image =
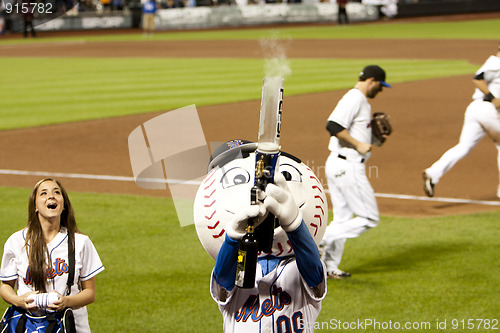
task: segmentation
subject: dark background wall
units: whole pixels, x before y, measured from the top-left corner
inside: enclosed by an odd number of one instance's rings
[[[420,0],[417,2],[408,3],[400,0],[398,7],[398,17],[425,16],[432,15],[457,14],[464,13],[499,12],[500,17],[500,0]]]

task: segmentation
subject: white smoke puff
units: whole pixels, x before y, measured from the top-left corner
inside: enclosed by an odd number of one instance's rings
[[[278,77],[285,78],[290,75],[292,72],[289,61],[286,56],[287,50],[291,43],[291,38],[279,38],[277,33],[275,33],[270,37],[259,40],[263,54],[265,58],[264,67],[264,77]]]

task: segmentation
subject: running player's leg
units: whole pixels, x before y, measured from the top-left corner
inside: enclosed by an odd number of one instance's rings
[[[497,157],[497,163],[499,170],[499,179],[500,177],[500,115],[495,106],[492,103],[486,102],[481,103],[482,110],[479,116],[481,124],[488,135],[494,142],[498,152]],[[500,184],[497,189],[497,197],[500,197]]]
[[[343,195],[342,184],[338,183],[344,178],[347,177],[346,173],[350,171],[346,170],[347,165],[340,162],[336,156],[332,154],[327,160],[325,166],[325,172],[327,179],[328,188],[330,195],[330,200],[332,205],[333,219],[327,227],[322,242],[322,246],[335,240],[335,231],[334,225],[349,220],[353,217],[353,213],[350,209]]]
[[[333,221],[327,227],[322,241],[320,245],[320,251],[328,273],[337,269],[341,259],[345,243],[345,239],[340,238],[342,233],[339,229],[345,222],[351,220],[354,216],[343,194],[345,186],[350,182],[347,179],[350,172],[350,165],[344,161],[338,159],[337,155],[331,155],[328,159],[325,165],[325,171],[332,205],[333,215]]]
[[[470,153],[486,134],[486,133],[482,126],[478,121],[476,114],[479,108],[476,102],[474,102],[469,105],[465,114],[463,126],[458,144],[444,153],[439,160],[435,162],[432,166],[425,170],[426,174],[430,177],[432,182],[434,185],[438,183],[443,175],[449,171],[455,164]]]
[[[362,163],[355,163],[337,159],[338,161],[335,168],[332,173],[327,172],[327,177],[332,197],[332,201],[334,216],[333,222],[327,227],[328,235],[325,242],[330,242],[337,239],[348,238],[354,238],[365,232],[367,228],[375,227],[379,219],[379,213],[374,191],[365,173],[365,165]]]
[[[323,240],[322,245],[324,246],[323,257],[328,272],[341,278],[345,273],[339,270],[338,267],[341,261],[345,244],[347,238],[354,238],[359,236],[371,228],[377,225],[379,218],[379,214],[374,192],[365,173],[365,165],[362,163],[354,163],[343,160],[339,160],[336,164],[338,169],[342,172],[330,173],[335,177],[328,177],[332,196],[332,203],[334,207],[334,215],[339,207],[338,203],[343,210],[338,214],[344,214],[339,216],[334,216],[334,220],[328,227]]]

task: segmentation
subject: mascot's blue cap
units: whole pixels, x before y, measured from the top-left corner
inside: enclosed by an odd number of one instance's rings
[[[231,140],[224,143],[214,150],[215,151],[211,154],[208,166],[208,171],[216,167],[222,167],[227,163],[235,159],[240,158],[245,158],[247,157],[256,150],[258,146],[257,143],[251,141],[240,139],[234,139],[236,140]],[[298,163],[301,163],[301,160],[293,155],[283,151],[279,151],[281,155],[286,156],[294,160]]]
[[[241,158],[248,157],[248,155],[256,150],[257,144],[253,142],[246,140],[238,139],[234,139],[236,140],[231,140],[224,143],[214,150],[210,157],[208,167],[208,171],[218,166],[221,167],[227,163],[237,158]]]

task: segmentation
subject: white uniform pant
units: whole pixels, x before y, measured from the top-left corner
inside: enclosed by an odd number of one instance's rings
[[[338,154],[332,152],[326,162],[325,168],[333,209],[333,220],[326,229],[324,237],[321,244],[324,249],[323,260],[328,271],[337,269],[341,261],[345,243],[347,238],[354,238],[359,236],[371,228],[376,227],[379,220],[379,213],[374,192],[366,175],[366,171],[365,164],[360,162],[353,162],[338,158]]]
[[[431,177],[433,184],[437,184],[443,175],[447,172],[460,160],[469,154],[474,148],[483,138],[487,134],[494,140],[498,153],[497,158],[498,162],[499,174],[500,176],[500,120],[499,113],[491,102],[477,101],[471,102],[465,111],[464,122],[459,141],[457,145],[451,148],[442,155],[440,159],[433,164],[430,168],[426,169],[426,173]]]

